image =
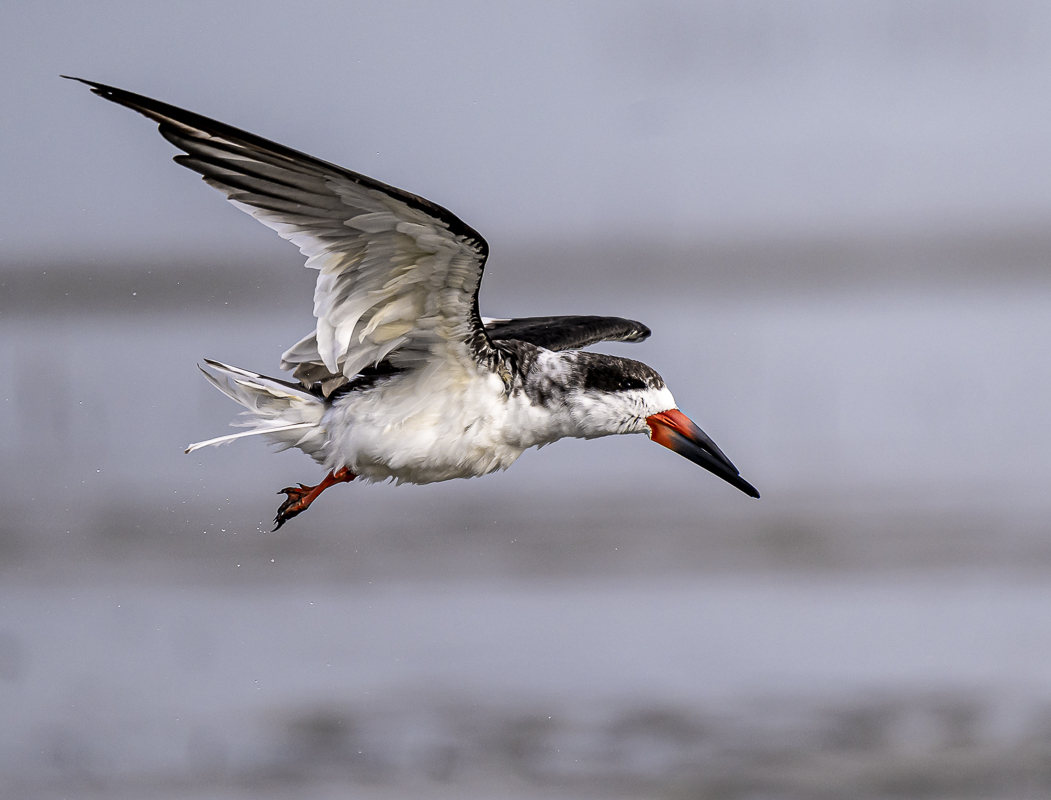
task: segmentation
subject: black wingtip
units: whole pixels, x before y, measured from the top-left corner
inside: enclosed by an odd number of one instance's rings
[[[325,170],[333,170],[351,181],[386,194],[445,223],[453,233],[466,237],[476,246],[476,251],[483,265],[488,255],[488,245],[480,234],[446,209],[421,197],[391,186],[232,126],[134,92],[73,76],[62,75],[59,77],[84,83],[98,96],[133,110],[159,123],[163,134],[166,126],[177,128],[192,137],[204,138],[218,136],[237,141],[240,146],[262,149],[283,158],[306,161]]]
[[[73,76],[61,75],[59,77],[82,83],[89,87],[93,93],[103,98],[129,107],[144,113],[139,107],[140,101],[147,105],[152,102],[158,105],[165,105],[128,91],[101,83]]]
[[[88,86],[96,93],[102,93],[100,92],[113,88],[102,84],[92,81],[74,76],[66,75],[61,75],[58,77],[65,79],[80,82]]]
[[[92,93],[103,98],[129,107],[144,113],[133,103],[127,100],[137,100],[138,96],[115,87],[89,80],[73,76],[64,75],[60,75],[61,78],[76,81],[88,86]],[[122,99],[122,96],[128,99]]]
[[[651,336],[652,332],[649,327],[640,323],[636,322],[638,329],[637,333],[633,336],[624,340],[628,342],[635,343],[644,341]]]

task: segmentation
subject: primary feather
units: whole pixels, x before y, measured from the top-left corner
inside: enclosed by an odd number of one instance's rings
[[[603,341],[639,342],[649,337],[651,332],[648,327],[636,321],[615,317],[587,316],[549,316],[486,321],[485,328],[491,341],[515,339],[554,351],[581,349]]]
[[[306,266],[319,271],[314,297],[315,331],[287,350],[281,359],[284,370],[324,366],[330,373],[352,378],[364,367],[389,359],[400,365],[441,357],[472,368],[479,358],[496,358],[476,310],[476,295],[489,248],[483,238],[446,209],[411,194],[225,124],[140,95],[84,80],[97,94],[157,121],[162,135],[185,153],[174,160],[198,173],[237,206],[297,245],[307,258]]]

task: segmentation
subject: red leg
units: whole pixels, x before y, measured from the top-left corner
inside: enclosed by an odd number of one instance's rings
[[[318,486],[308,486],[300,483],[298,487],[290,487],[280,490],[278,494],[286,494],[286,499],[280,507],[275,518],[275,531],[281,527],[286,521],[306,510],[317,497],[326,489],[336,484],[354,481],[356,476],[344,467],[329,473]]]

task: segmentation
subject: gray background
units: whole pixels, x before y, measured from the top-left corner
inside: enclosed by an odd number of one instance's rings
[[[1039,2],[919,2],[489,3],[7,3],[0,11],[0,711],[0,792],[13,797],[263,797],[1044,798],[1051,792],[1051,492],[1051,376],[1045,346],[1051,336],[1051,8]],[[145,120],[57,77],[60,72],[111,83],[215,117],[418,193],[450,208],[486,236],[493,250],[482,292],[483,314],[613,313],[643,319],[655,332],[646,344],[607,348],[648,362],[663,374],[680,402],[764,494],[757,503],[641,437],[562,442],[486,479],[424,487],[340,486],[277,534],[267,533],[280,487],[321,477],[310,460],[251,441],[183,456],[186,443],[221,434],[237,409],[196,374],[203,356],[274,373],[279,352],[309,330],[312,277],[296,251],[169,160],[174,151]]]

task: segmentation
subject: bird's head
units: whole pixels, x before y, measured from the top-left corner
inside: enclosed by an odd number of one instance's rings
[[[740,476],[738,470],[706,433],[679,410],[671,393],[658,373],[647,365],[628,359],[586,352],[572,353],[573,361],[566,387],[569,391],[566,400],[578,437],[591,438],[615,434],[646,433],[651,440],[668,448],[699,465],[752,497],[759,498],[758,491]]]

